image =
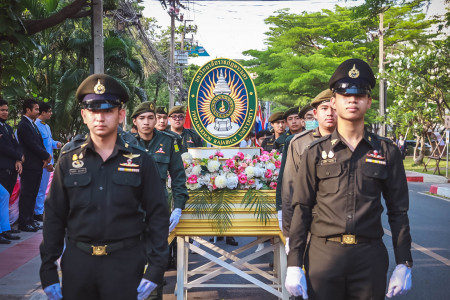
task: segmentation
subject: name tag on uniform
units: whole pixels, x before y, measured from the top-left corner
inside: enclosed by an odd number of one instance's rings
[[[336,163],[336,159],[335,157],[333,158],[329,158],[321,160],[320,163],[322,165]]]
[[[85,168],[78,168],[74,169],[69,169],[69,174],[72,175],[83,174],[87,172],[87,169]]]

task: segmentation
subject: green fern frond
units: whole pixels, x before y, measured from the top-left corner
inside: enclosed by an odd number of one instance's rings
[[[241,203],[245,205],[245,207],[251,209],[258,220],[265,225],[266,225],[270,218],[271,218],[275,203],[274,204],[273,199],[261,191],[253,189],[249,189],[244,196]]]

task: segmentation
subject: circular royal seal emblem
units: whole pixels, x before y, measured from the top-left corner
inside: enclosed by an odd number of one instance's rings
[[[188,107],[194,129],[207,142],[215,146],[232,146],[240,143],[252,129],[256,118],[257,100],[256,90],[253,82],[247,71],[238,62],[225,58],[219,58],[210,61],[201,67],[194,76],[189,91]]]

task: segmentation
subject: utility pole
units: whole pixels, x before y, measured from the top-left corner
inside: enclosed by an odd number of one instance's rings
[[[170,45],[169,74],[168,82],[169,84],[169,109],[171,109],[174,105],[174,86],[175,72],[174,63],[175,41],[175,13],[171,13],[170,15],[171,19],[171,34]]]
[[[103,36],[103,0],[92,0],[92,13],[91,22],[93,45],[93,73],[100,74],[104,74],[104,59]]]
[[[379,15],[380,20],[379,25],[379,71],[380,75],[379,86],[379,106],[380,116],[382,117],[382,121],[380,122],[380,126],[379,135],[384,137],[386,136],[385,113],[385,90],[384,67],[384,38],[383,15],[383,11]]]

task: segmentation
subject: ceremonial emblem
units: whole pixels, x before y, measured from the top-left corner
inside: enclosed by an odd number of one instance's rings
[[[138,166],[140,165],[132,163],[134,162],[131,160],[140,156],[140,154],[135,154],[129,153],[131,154],[123,154],[124,157],[128,158],[126,163],[121,163],[120,165],[124,167],[140,167]]]
[[[72,166],[77,169],[80,168],[82,168],[84,166],[84,162],[81,159],[83,158],[83,154],[81,152],[80,155],[74,154],[72,157]]]
[[[238,144],[241,140],[245,138],[252,128],[256,117],[257,99],[255,86],[247,71],[238,63],[232,60],[223,58],[219,58],[210,61],[200,68],[195,75],[190,86],[189,95],[188,107],[193,126],[199,135],[207,142],[215,146],[232,146]]]
[[[98,83],[94,86],[94,93],[97,94],[104,94],[105,92],[105,87],[104,85],[100,83],[100,79],[98,79]]]
[[[348,73],[349,77],[355,79],[359,77],[360,73],[358,69],[356,69],[355,63],[352,69],[350,69],[350,71]]]
[[[165,154],[165,153],[162,148],[163,146],[163,144],[160,144],[160,146],[159,150],[158,150],[154,153],[158,153]]]

